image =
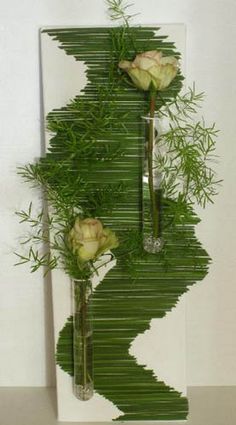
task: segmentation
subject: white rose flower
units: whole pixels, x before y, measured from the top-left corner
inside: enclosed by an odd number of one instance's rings
[[[91,218],[82,219],[78,216],[72,229],[70,230],[68,239],[74,253],[78,255],[79,259],[84,262],[97,258],[105,252],[111,249],[118,247],[119,243],[117,238],[114,232],[107,228],[103,228],[102,224],[99,220]]]
[[[168,87],[177,74],[179,66],[178,61],[175,57],[171,56],[163,57],[161,52],[155,50],[151,51],[148,51],[137,55],[133,62],[123,60],[119,63],[119,67],[128,73],[134,84],[138,88],[142,90],[148,91],[152,85],[157,90],[162,90]]]

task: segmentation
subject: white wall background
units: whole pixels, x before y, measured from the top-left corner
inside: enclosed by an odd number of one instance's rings
[[[16,166],[31,161],[40,154],[42,142],[41,134],[42,122],[39,65],[39,40],[38,31],[40,27],[54,25],[102,25],[108,23],[103,0],[21,0],[9,0],[0,4],[0,48],[1,54],[0,83],[1,99],[0,104],[1,148],[0,225],[1,244],[0,295],[0,319],[1,327],[0,350],[0,386],[39,386],[50,385],[54,383],[52,317],[50,309],[50,290],[40,273],[29,275],[27,266],[13,268],[14,258],[12,252],[17,249],[17,239],[23,229],[18,223],[13,211],[24,207],[32,198],[37,200],[37,194],[32,194],[16,175]],[[198,236],[213,259],[209,274],[205,280],[190,290],[187,299],[187,356],[188,360],[187,375],[189,385],[236,385],[236,342],[235,338],[236,318],[236,286],[234,281],[236,261],[236,199],[235,195],[236,125],[235,115],[236,107],[236,58],[235,54],[236,44],[236,0],[134,0],[133,11],[141,13],[135,22],[146,23],[185,23],[187,27],[187,82],[197,81],[197,88],[207,93],[203,114],[211,121],[215,121],[221,130],[218,147],[220,162],[217,167],[219,175],[225,179],[214,205],[201,212],[202,222],[198,227]]]

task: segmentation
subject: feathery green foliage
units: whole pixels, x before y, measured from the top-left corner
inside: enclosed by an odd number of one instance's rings
[[[215,152],[216,139],[218,132],[214,124],[207,127],[203,119],[199,120],[195,118],[203,98],[203,93],[196,93],[194,88],[189,90],[183,95],[177,95],[176,99],[172,102],[159,109],[158,114],[159,119],[167,118],[169,127],[167,131],[163,132],[158,138],[158,145],[159,151],[155,158],[155,165],[163,175],[162,188],[165,197],[173,199],[182,199],[182,202],[192,205],[196,201],[200,206],[205,207],[208,202],[213,202],[213,198],[217,193],[218,186],[221,181],[216,178],[214,170],[211,167],[211,163],[215,161],[216,157]]]
[[[106,1],[108,8],[108,12],[112,21],[123,21],[124,25],[129,28],[129,23],[132,18],[137,15],[133,15],[128,14],[128,9],[133,5],[128,3],[123,0],[106,0]]]
[[[137,52],[149,48],[159,48],[169,54],[173,53],[178,56],[173,44],[164,41],[165,37],[154,36],[153,28],[129,28],[126,32],[123,27],[109,29],[93,29],[91,38],[86,41],[87,29],[81,29],[79,35],[73,30],[62,30],[60,36],[64,41],[64,48],[68,54],[72,54],[78,59],[83,59],[88,64],[87,75],[89,82],[84,90],[84,96],[77,96],[67,106],[52,112],[47,116],[48,128],[52,135],[48,152],[38,162],[18,168],[19,173],[27,183],[43,188],[44,197],[50,204],[49,212],[40,211],[41,222],[27,237],[30,250],[16,254],[20,259],[19,264],[27,261],[32,264],[31,271],[35,271],[42,265],[47,271],[59,265],[63,267],[67,273],[75,278],[86,277],[92,272],[89,266],[80,270],[76,255],[72,253],[67,241],[67,235],[79,213],[82,217],[99,217],[109,226],[104,217],[119,215],[120,204],[129,200],[135,184],[139,185],[137,178],[139,171],[130,180],[130,174],[135,167],[131,159],[141,154],[139,143],[138,152],[134,153],[134,147],[127,147],[131,135],[138,127],[141,132],[140,116],[145,115],[148,109],[148,95],[139,92],[126,81],[119,71],[117,66],[121,55],[125,52],[133,57]],[[176,96],[181,87],[182,77],[180,74],[168,89],[163,92],[163,98],[159,100],[159,107]],[[134,235],[131,224],[125,218],[126,235]],[[52,223],[50,240],[46,238],[45,230],[50,219]],[[68,31],[77,40],[71,47],[68,37]],[[42,243],[46,243],[49,249],[45,254],[45,246],[38,247],[40,238]],[[118,47],[116,43],[122,31],[122,38]],[[140,214],[140,205],[136,205],[136,214]],[[127,257],[132,262],[132,250]],[[136,245],[141,240],[137,233]],[[136,48],[131,41],[130,36],[135,40]],[[93,40],[95,30],[96,36],[96,46]],[[37,250],[33,250],[37,239]],[[87,42],[89,49],[83,49]],[[129,162],[129,170],[124,168]],[[119,236],[120,230],[114,227]]]

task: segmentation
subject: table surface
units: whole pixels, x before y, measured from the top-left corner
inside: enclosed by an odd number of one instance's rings
[[[2,387],[0,390],[0,425],[54,425],[58,424],[67,425],[74,425],[79,422],[58,422],[56,418],[56,393],[54,388],[23,387],[17,388]],[[174,424],[195,425],[232,425],[236,424],[236,386],[234,387],[188,387],[188,395],[190,407],[190,414],[188,421],[180,422],[153,422],[160,425]],[[145,422],[151,425],[152,422]]]

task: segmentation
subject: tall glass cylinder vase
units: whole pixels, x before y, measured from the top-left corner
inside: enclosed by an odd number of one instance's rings
[[[77,398],[85,401],[90,399],[93,395],[93,342],[92,319],[92,285],[90,281],[86,280],[73,280],[73,301],[74,305],[73,320],[73,344],[74,350],[73,354],[74,360],[74,393]]]
[[[157,163],[158,151],[158,132],[155,123],[154,110],[153,113],[146,117],[144,117],[145,123],[145,146],[143,158],[142,189],[143,197],[142,201],[143,217],[143,245],[145,250],[150,253],[156,253],[162,250],[164,243],[161,233],[161,184],[162,176],[158,169]]]

